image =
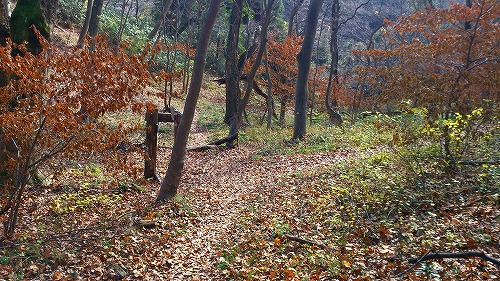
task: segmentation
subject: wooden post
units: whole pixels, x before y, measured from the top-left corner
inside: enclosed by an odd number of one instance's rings
[[[171,112],[174,125],[174,138],[176,137],[178,129],[180,123],[180,119],[181,117],[172,107]]]
[[[148,155],[145,160],[145,164],[144,175],[145,178],[153,178],[158,180],[160,178],[156,174],[157,147],[158,120],[158,109],[156,109],[152,112],[146,112],[146,122],[147,126],[146,135],[146,140],[145,142]]]
[[[177,131],[182,114],[173,108],[170,109],[170,112],[164,113],[160,113],[156,107],[153,112],[147,112],[145,117],[146,123],[146,138],[145,142],[147,153],[145,160],[144,177],[147,178],[153,178],[160,181],[159,177],[156,173],[157,149],[158,124],[161,122],[174,122],[174,138],[177,133]]]

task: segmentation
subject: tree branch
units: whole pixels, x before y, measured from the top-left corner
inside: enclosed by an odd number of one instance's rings
[[[313,246],[316,246],[324,250],[330,249],[325,245],[314,241],[307,240],[299,237],[298,237],[286,234],[282,235],[288,239],[288,240],[297,242],[301,244],[305,244]]]
[[[353,14],[352,15],[352,16],[345,20],[340,23],[339,22],[338,28],[339,30],[341,26],[351,20],[356,16],[358,10],[364,6],[370,3],[371,1],[372,0],[368,0],[367,2],[361,4],[357,7],[356,8]]]
[[[408,272],[411,270],[426,257],[431,253],[430,249],[427,253],[418,258],[413,265],[408,268],[404,271],[396,275],[398,278],[403,276]]]
[[[62,141],[57,144],[47,153],[40,157],[40,158],[29,165],[29,168],[31,168],[44,161],[50,158],[56,154],[60,152],[66,148],[75,137],[73,134],[66,143],[62,142]]]
[[[498,267],[500,267],[500,260],[494,258],[490,256],[489,256],[483,252],[477,252],[472,251],[472,252],[449,253],[439,253],[427,254],[418,258],[412,258],[407,261],[411,263],[416,263],[432,259],[456,258],[461,258],[478,257],[482,259],[490,262],[494,264]]]
[[[465,165],[473,166],[490,165],[500,165],[500,160],[492,161],[478,161],[469,160],[465,161],[459,161],[454,164]]]

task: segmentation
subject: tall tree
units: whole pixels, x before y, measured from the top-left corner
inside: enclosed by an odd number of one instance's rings
[[[267,130],[271,129],[272,125],[273,104],[272,89],[272,81],[270,75],[269,65],[268,56],[268,52],[267,43],[264,55],[265,65],[265,74],[267,78],[267,126],[266,124]]]
[[[243,4],[242,0],[234,0],[232,7],[229,24],[229,28],[226,49],[225,77],[226,79],[226,109],[224,121],[229,127],[235,121],[238,108],[238,103],[241,96],[241,91],[239,87],[240,70],[238,66],[238,50]]]
[[[170,160],[166,174],[164,178],[156,200],[163,201],[171,199],[177,192],[185,160],[186,150],[188,138],[200,92],[205,66],[205,61],[211,33],[213,27],[221,4],[221,0],[212,0],[208,10],[206,14],[204,23],[199,35],[199,39],[194,62],[193,72],[188,93],[186,99],[181,122],[174,143]]]
[[[171,6],[173,2],[173,0],[168,0],[164,3],[166,4],[163,6],[162,12],[159,16],[152,31],[149,33],[148,37],[150,40],[154,38],[158,32],[161,26],[164,21],[165,17]]]
[[[5,43],[5,39],[9,37],[9,21],[8,23],[9,16],[8,5],[8,1],[0,0],[0,46],[3,46]]]
[[[333,108],[330,102],[330,98],[333,88],[339,85],[338,73],[339,61],[338,34],[340,26],[340,0],[333,0],[332,7],[332,15],[331,32],[330,45],[331,61],[330,70],[327,89],[325,99],[325,106],[330,116],[330,120],[339,126],[342,122],[342,118],[336,111],[334,107],[337,107],[337,100],[335,96],[333,101]]]
[[[297,13],[302,5],[304,1],[305,0],[299,0],[299,1],[293,8],[290,14],[288,26],[287,36],[291,36],[293,33],[294,20]]]
[[[93,38],[98,34],[98,28],[103,5],[104,4],[104,0],[94,0],[91,12],[91,16],[89,22],[89,26],[88,31],[90,36]]]
[[[301,50],[297,56],[298,66],[299,69],[297,83],[295,101],[294,122],[293,140],[302,139],[306,133],[307,115],[308,85],[308,79],[313,48],[319,16],[324,0],[311,0],[307,16],[305,34]]]
[[[360,9],[372,2],[369,0],[357,6],[352,14],[346,19],[340,22],[340,0],[333,0],[332,5],[332,18],[331,29],[330,46],[331,60],[329,77],[325,100],[325,106],[330,116],[330,120],[337,125],[341,125],[343,121],[341,115],[337,111],[336,107],[338,106],[337,95],[334,96],[331,104],[330,102],[330,98],[332,91],[338,89],[339,85],[339,61],[340,57],[339,53],[339,34],[341,27],[353,19],[354,19]]]
[[[93,3],[93,0],[87,0],[87,7],[84,22],[82,27],[80,31],[79,38],[77,43],[77,47],[79,48],[83,48],[85,36],[86,36],[89,29],[90,19],[91,19]]]
[[[258,50],[255,61],[248,75],[246,85],[245,94],[238,103],[238,108],[235,122],[231,124],[229,136],[237,134],[242,123],[242,117],[245,109],[250,97],[251,92],[253,88],[254,83],[254,79],[258,69],[261,63],[262,58],[266,49],[267,39],[267,31],[271,20],[271,16],[272,10],[275,0],[269,0],[268,2],[264,1],[264,6],[263,13],[265,10],[265,14],[261,29],[259,50]]]

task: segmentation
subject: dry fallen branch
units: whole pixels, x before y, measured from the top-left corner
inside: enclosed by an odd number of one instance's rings
[[[414,264],[412,265],[404,271],[396,275],[398,278],[403,276],[408,272],[413,269],[416,265],[426,258],[431,252],[432,251],[428,251],[423,255],[419,257],[419,258],[415,260]]]
[[[284,238],[285,236],[288,240],[297,242],[301,244],[305,244],[313,246],[315,246],[324,250],[331,250],[329,247],[323,244],[317,242],[304,239],[299,237],[288,235],[289,234],[284,234]]]
[[[427,254],[419,258],[413,258],[408,260],[408,262],[412,263],[416,263],[432,259],[457,258],[461,258],[478,257],[482,259],[490,262],[496,265],[496,266],[500,266],[500,260],[493,258],[489,256],[483,252],[462,252],[460,253],[439,253]]]
[[[456,163],[460,165],[477,166],[488,165],[492,165],[497,166],[495,165],[500,165],[500,161],[499,160],[495,161],[478,161],[469,160],[465,161],[460,161]]]
[[[220,148],[216,145],[203,145],[201,146],[194,147],[188,148],[187,147],[187,151],[203,152],[204,151],[212,149],[216,149]]]

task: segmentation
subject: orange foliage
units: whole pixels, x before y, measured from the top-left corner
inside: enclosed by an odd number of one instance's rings
[[[383,102],[409,102],[413,106],[426,106],[431,114],[439,114],[445,112],[469,112],[476,107],[484,107],[486,102],[499,100],[500,80],[498,66],[500,31],[498,20],[500,9],[497,0],[482,0],[474,2],[472,9],[460,4],[453,3],[449,9],[429,9],[416,13],[391,24],[386,36],[391,47],[386,50],[379,49],[360,52],[366,57],[372,59],[373,65],[359,69],[368,75],[365,81],[371,86],[372,94],[379,96]],[[471,29],[464,28],[466,22],[470,23]]]
[[[339,75],[338,80],[339,80],[338,84],[333,81],[332,87],[332,91],[330,99],[329,98],[330,102],[336,98],[338,104],[350,111],[355,111],[361,107],[365,107],[366,105],[361,99],[360,94],[358,90],[348,86],[352,85],[353,79],[351,76],[345,74],[343,75]]]
[[[273,90],[273,93],[281,98],[286,97],[291,97],[294,95],[298,69],[296,57],[300,50],[300,46],[304,38],[293,35],[288,37],[282,42],[278,41],[274,36],[270,36],[268,43],[268,53],[269,67]],[[262,65],[259,69],[264,76],[265,70]]]
[[[287,37],[285,40],[281,41],[277,40],[275,36],[271,35],[267,43],[268,53],[269,68],[272,84],[272,91],[274,95],[278,96],[281,100],[292,99],[295,93],[295,88],[298,70],[296,59],[296,56],[300,50],[300,45],[303,39],[295,35]],[[263,62],[258,71],[256,77],[257,82],[262,85],[266,85],[267,83],[265,66]],[[246,61],[245,70],[248,73],[254,62],[254,58],[253,57]]]
[[[7,182],[7,189],[20,195],[28,180],[38,167],[57,154],[62,157],[83,157],[90,155],[104,155],[103,160],[112,156],[111,152],[120,143],[127,142],[127,133],[131,130],[138,130],[137,126],[133,128],[121,124],[111,127],[96,120],[108,112],[121,112],[127,109],[135,111],[143,110],[145,102],[137,96],[144,92],[152,77],[147,70],[147,65],[135,56],[129,56],[120,51],[115,56],[112,49],[107,46],[103,38],[96,38],[94,51],[73,48],[68,50],[57,49],[39,36],[44,51],[36,56],[26,51],[25,45],[17,46],[9,41],[6,47],[0,47],[0,71],[10,74],[12,78],[6,86],[0,88],[0,131],[4,141],[17,147],[18,153],[5,154],[7,158],[2,160],[2,171],[14,176],[19,171],[17,178],[18,183],[14,188],[14,181]],[[110,166],[120,169],[132,166],[124,162],[116,163]],[[11,56],[14,48],[22,50],[21,55]],[[11,202],[15,205],[21,202]]]
[[[309,77],[308,85],[309,93],[310,91],[309,107],[318,105],[318,109],[324,109],[324,100],[326,96],[326,91],[328,83],[328,67],[323,65],[321,66],[317,66],[317,69],[313,68],[311,69]],[[313,93],[315,97],[313,102]],[[314,105],[311,103],[314,102]]]
[[[150,76],[145,65],[138,58],[121,53],[116,57],[102,39],[98,37],[95,52],[75,48],[68,51],[59,50],[52,47],[45,41],[43,42],[44,50],[38,57],[25,51],[22,56],[10,56],[14,45],[9,43],[6,47],[0,48],[1,70],[10,74],[14,77],[7,86],[0,88],[0,105],[1,127],[6,139],[15,139],[22,157],[27,153],[36,133],[40,128],[41,119],[45,120],[44,128],[36,145],[40,152],[71,140],[73,149],[66,149],[69,151],[86,147],[98,148],[94,144],[103,141],[111,146],[117,135],[100,134],[101,124],[87,121],[96,119],[107,112],[120,111],[128,107],[137,111],[143,107],[143,102],[137,99],[137,94],[142,93],[149,80]]]
[[[272,89],[273,95],[278,96],[284,106],[286,100],[293,100],[295,94],[295,90],[298,68],[296,57],[300,50],[303,38],[295,35],[289,36],[282,41],[278,40],[275,35],[270,35],[267,43],[269,67],[269,70],[272,83]],[[326,89],[327,81],[325,77],[326,66],[319,66],[317,74],[314,78],[315,69],[313,67],[309,76],[309,91],[315,89],[317,97],[315,103],[323,104],[324,96]],[[264,61],[257,72],[256,79],[260,85],[267,85],[265,62]],[[254,59],[250,57],[245,66],[245,70],[248,72],[254,63]]]
[[[172,44],[169,46],[168,45],[168,50],[169,52],[178,51],[182,53],[186,56],[192,57],[195,55],[196,49],[194,48],[189,47],[186,43],[182,43],[179,42]]]

